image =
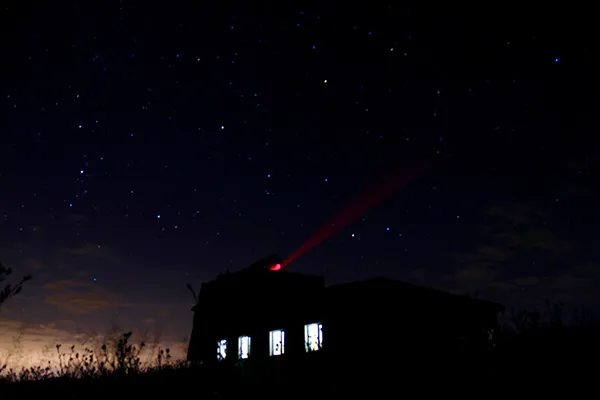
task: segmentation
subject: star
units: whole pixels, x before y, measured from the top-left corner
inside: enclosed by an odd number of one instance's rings
[[[171,13],[181,7],[157,9],[123,3],[111,10],[114,24],[95,24],[60,42],[50,28],[74,23],[57,11],[41,22],[22,18],[23,29],[8,24],[4,33],[16,42],[3,52],[8,90],[0,93],[3,135],[0,165],[0,236],[3,240],[0,261],[26,269],[32,259],[50,267],[32,271],[43,280],[53,264],[60,263],[61,273],[84,286],[99,279],[91,271],[102,272],[103,285],[138,276],[123,293],[123,322],[137,334],[146,302],[178,304],[177,290],[156,294],[155,285],[182,283],[164,281],[165,276],[184,278],[188,272],[193,285],[213,278],[226,267],[238,271],[269,250],[292,254],[304,244],[329,236],[291,265],[293,271],[322,274],[325,280],[384,275],[400,279],[421,265],[429,265],[433,284],[449,272],[446,267],[454,255],[448,236],[468,250],[489,244],[473,233],[488,220],[486,208],[496,209],[495,202],[513,202],[514,188],[527,187],[517,195],[525,202],[531,197],[549,209],[539,223],[542,228],[594,239],[595,232],[581,215],[593,215],[593,206],[562,189],[580,181],[594,190],[596,139],[586,137],[585,145],[561,131],[570,115],[594,110],[593,89],[584,91],[595,78],[590,37],[545,37],[532,20],[526,36],[514,34],[498,37],[485,26],[475,34],[464,35],[451,24],[438,25],[445,35],[462,40],[446,40],[430,33],[431,17],[394,4],[387,16],[340,12],[332,19],[326,6],[318,5],[280,19],[268,12],[247,18],[218,1],[214,13],[203,13],[192,1],[188,12]],[[401,171],[391,187],[386,186],[388,171],[392,176],[410,162],[427,159],[435,164],[428,173],[409,182]],[[26,319],[60,320],[63,312],[40,301]],[[165,338],[189,336],[189,327],[165,321]],[[577,120],[583,131],[597,131],[598,123],[592,117]],[[411,19],[395,25],[386,20],[393,15],[409,15]],[[156,21],[151,37],[142,37],[148,21]],[[518,275],[511,262],[506,262],[506,276]],[[84,4],[76,19],[94,12]],[[567,152],[586,162],[566,162]],[[576,42],[565,53],[564,42]],[[458,211],[470,211],[466,222]],[[88,318],[72,317],[84,326]],[[556,271],[558,276],[569,276],[569,271]],[[458,70],[464,77],[452,81]]]

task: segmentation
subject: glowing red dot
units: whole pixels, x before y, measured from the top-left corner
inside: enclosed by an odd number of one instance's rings
[[[270,270],[275,271],[279,271],[281,268],[281,264],[278,264],[274,265],[274,266],[270,268]]]

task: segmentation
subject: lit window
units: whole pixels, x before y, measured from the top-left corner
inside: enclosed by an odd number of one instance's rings
[[[246,359],[249,357],[250,353],[251,338],[248,336],[240,336],[238,340],[239,358],[242,359]]]
[[[219,360],[223,360],[226,358],[227,352],[227,341],[228,340],[224,339],[218,342],[217,349],[217,359]]]
[[[270,356],[275,356],[279,355],[284,354],[285,334],[284,330],[274,330],[269,333],[270,339],[270,348],[269,352]]]
[[[305,325],[305,347],[307,352],[316,351],[322,348],[323,343],[322,330],[322,324],[318,323],[313,323]]]

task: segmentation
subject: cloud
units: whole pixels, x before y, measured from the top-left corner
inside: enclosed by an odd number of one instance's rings
[[[78,281],[72,280],[61,280],[59,281],[52,282],[43,286],[44,289],[51,290],[55,290],[68,289],[77,288],[88,287],[91,285],[87,282]]]
[[[418,268],[413,270],[405,276],[406,280],[415,284],[447,291],[454,293],[466,293],[481,290],[494,285],[502,276],[502,269],[490,265],[476,264],[453,269],[449,272],[441,275],[432,268]]]
[[[35,260],[31,260],[26,266],[27,267],[37,271],[41,270],[45,268],[45,266],[44,264],[40,262]]]
[[[65,292],[67,293],[56,293],[46,296],[45,301],[46,303],[57,307],[67,312],[77,314],[83,314],[95,311],[106,310],[124,307],[127,305],[120,302],[113,297],[103,293]]]
[[[63,253],[64,252],[68,254],[79,256],[82,256],[91,254],[97,250],[98,250],[98,247],[90,243],[87,243],[82,246],[74,248],[69,248],[63,249]]]
[[[542,250],[554,256],[562,256],[574,249],[574,246],[571,242],[557,236],[548,229],[532,229],[525,232],[511,231],[496,234],[492,237],[505,247],[512,248],[517,248],[521,251],[530,250]]]
[[[63,248],[62,251],[64,253],[77,256],[83,256],[92,255],[96,257],[112,259],[119,259],[110,248],[109,246],[96,244],[87,242],[82,245],[78,247],[67,248]]]
[[[486,265],[473,265],[462,268],[459,268],[449,275],[446,279],[453,281],[461,282],[461,284],[470,288],[473,287],[485,287],[492,283],[502,276],[502,270]]]
[[[64,248],[60,250],[62,253],[73,257],[69,261],[76,260],[80,258],[88,262],[94,261],[99,262],[115,267],[125,266],[126,263],[120,255],[109,246],[87,242],[78,247]]]
[[[526,277],[519,278],[512,280],[514,281],[509,281],[509,283],[513,283],[519,286],[534,286],[538,285],[543,280],[538,277],[534,276],[528,276]]]
[[[49,283],[43,287],[50,292],[44,298],[45,303],[52,305],[66,312],[76,314],[84,314],[96,311],[115,309],[130,306],[121,300],[120,297],[97,285],[87,282],[72,280],[62,280]]]
[[[500,248],[487,245],[477,247],[475,259],[476,258],[480,260],[494,263],[498,263],[503,262],[510,258],[513,252],[508,249]]]
[[[166,317],[170,316],[170,312],[166,310],[161,310],[163,311],[160,311],[156,314],[160,317]]]
[[[586,303],[593,298],[597,302],[597,293],[600,288],[600,263],[596,262],[589,262],[576,266],[566,271],[547,278],[541,283],[558,292],[568,293],[570,298],[576,298]]]
[[[572,197],[593,197],[598,195],[598,191],[597,188],[591,187],[587,184],[586,186],[574,184],[570,182],[562,182],[561,191],[566,195]]]
[[[541,306],[544,300],[548,299],[552,302],[562,301],[571,307],[583,308],[597,312],[600,305],[597,294],[600,289],[600,263],[594,262],[589,262],[561,270],[555,273],[538,276],[534,275],[526,275],[512,279],[501,280],[491,284],[489,288],[497,291],[497,295],[509,303],[513,303],[516,298],[521,306],[532,307]]]
[[[529,202],[516,202],[511,204],[497,205],[489,208],[486,213],[489,219],[483,230],[482,241],[473,251],[454,255],[454,261],[449,272],[442,276],[434,277],[434,281],[440,286],[448,290],[465,292],[478,291],[498,301],[531,303],[548,299],[592,303],[589,293],[600,288],[600,275],[598,265],[588,264],[572,267],[574,251],[580,244],[557,229],[549,229],[553,225],[553,217],[545,203],[540,205]],[[422,279],[428,276],[420,272],[414,278]]]
[[[487,215],[501,219],[515,226],[529,224],[540,218],[545,218],[549,217],[550,213],[546,207],[541,207],[540,205],[526,202],[516,202],[508,204],[496,204],[489,207],[485,211]]]

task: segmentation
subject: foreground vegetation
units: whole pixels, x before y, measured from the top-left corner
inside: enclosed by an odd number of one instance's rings
[[[124,332],[113,347],[104,343],[98,350],[86,347],[80,353],[73,344],[68,351],[64,351],[61,344],[56,344],[56,364],[49,360],[47,365],[14,370],[4,365],[0,365],[0,378],[2,382],[7,383],[34,381],[56,378],[83,379],[92,378],[97,379],[115,376],[126,376],[137,375],[167,368],[180,368],[186,364],[182,361],[173,361],[170,353],[170,349],[158,347],[155,350],[155,358],[149,363],[143,363],[141,355],[146,346],[144,342],[139,345],[129,344],[132,332]]]
[[[390,390],[409,390],[468,393],[492,390],[496,392],[533,389],[539,394],[553,392],[562,387],[568,388],[570,393],[593,385],[598,371],[597,360],[600,353],[600,328],[591,320],[575,313],[567,323],[560,307],[552,306],[547,313],[514,313],[500,323],[500,331],[487,337],[485,345],[472,352],[441,354],[412,353],[408,349],[403,360],[379,360],[377,364],[368,364],[363,360],[335,371],[330,366],[297,368],[285,374],[271,372],[264,374],[249,363],[221,364],[214,366],[193,366],[183,361],[173,360],[168,349],[154,348],[154,359],[148,363],[142,362],[141,355],[147,346],[130,344],[131,332],[124,333],[115,344],[102,346],[98,350],[84,349],[80,353],[74,346],[64,351],[60,345],[56,346],[57,363],[16,371],[0,366],[0,398],[5,399],[19,399],[46,396],[60,396],[89,398],[160,396],[237,397],[249,395],[272,397],[327,394],[334,395],[386,393]]]

